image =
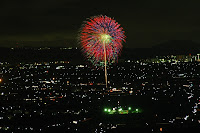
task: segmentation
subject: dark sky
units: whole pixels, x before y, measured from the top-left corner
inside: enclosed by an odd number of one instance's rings
[[[40,41],[49,41],[64,40],[75,43],[62,44],[58,45],[74,46],[78,46],[75,41],[80,27],[82,23],[87,18],[91,16],[103,14],[114,18],[124,28],[127,38],[124,44],[125,47],[135,48],[142,47],[149,47],[170,40],[191,40],[200,42],[200,0],[125,0],[117,1],[119,0],[93,0],[89,1],[85,0],[1,0],[0,5],[0,14],[1,18],[0,23],[0,46],[13,46],[16,44],[9,42],[31,41],[35,42]],[[39,43],[42,47],[45,44]],[[49,46],[57,46],[52,44]],[[34,43],[29,45],[33,46]]]

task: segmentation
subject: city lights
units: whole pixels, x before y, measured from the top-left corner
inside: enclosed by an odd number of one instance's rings
[[[195,133],[200,127],[200,39],[199,35],[200,29],[200,0],[149,0],[143,1],[137,0],[133,1],[129,0],[106,0],[104,1],[86,0],[3,0],[0,4],[1,13],[0,48],[0,133],[50,133],[55,131],[59,133],[65,132],[68,133],[98,133],[121,132],[158,133],[183,132]]]
[[[66,61],[40,62],[20,63],[17,65],[11,65],[8,63],[2,63],[0,70],[1,76],[0,81],[1,90],[0,95],[1,101],[6,101],[1,105],[0,112],[0,118],[3,123],[8,123],[11,121],[20,120],[23,126],[10,123],[8,124],[0,125],[1,130],[7,130],[15,132],[32,131],[36,132],[45,131],[47,128],[56,127],[60,128],[65,127],[71,132],[80,130],[79,125],[84,124],[92,120],[99,122],[99,126],[93,127],[96,129],[98,128],[112,129],[119,127],[112,122],[114,121],[120,124],[126,124],[129,120],[143,122],[147,126],[151,125],[153,128],[156,124],[159,128],[160,123],[165,123],[169,125],[190,123],[186,126],[192,126],[200,123],[198,119],[200,109],[199,92],[200,83],[198,82],[200,77],[199,70],[199,62],[184,62],[174,63],[165,62],[153,63],[140,60],[139,62],[128,59],[127,61],[122,62],[115,66],[109,67],[109,89],[105,89],[104,72],[97,69],[91,68],[85,64],[71,64]],[[32,121],[36,126],[40,122],[34,122],[34,117],[41,121],[43,118],[52,119],[52,123],[47,123],[45,128],[38,128],[32,125],[26,125],[26,121]],[[154,123],[150,123],[145,120],[146,115],[153,119]],[[161,112],[167,112],[173,115],[168,115]],[[71,119],[63,120],[66,116]],[[17,101],[13,105],[13,100]],[[182,117],[178,114],[182,112]],[[100,115],[101,119],[96,119]],[[150,117],[153,113],[154,117]],[[59,122],[57,121],[59,117]]]

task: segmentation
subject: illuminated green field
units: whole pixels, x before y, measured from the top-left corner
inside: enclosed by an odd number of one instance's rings
[[[104,108],[104,113],[109,114],[128,114],[137,113],[141,113],[142,111],[140,109],[136,108],[134,109],[131,107],[126,108],[126,109],[116,107],[114,108],[110,109],[112,108]]]

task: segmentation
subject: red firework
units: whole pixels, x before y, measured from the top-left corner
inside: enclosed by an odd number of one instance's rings
[[[88,60],[89,60],[96,66],[100,66],[109,65],[116,62],[118,59],[118,55],[120,54],[122,47],[122,42],[125,41],[125,37],[123,29],[115,20],[109,17],[101,15],[97,16],[92,17],[82,25],[81,31],[79,39],[82,47],[82,50],[85,54]]]

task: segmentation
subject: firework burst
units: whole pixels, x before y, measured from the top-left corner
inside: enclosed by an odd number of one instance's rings
[[[80,42],[82,47],[82,50],[85,54],[88,60],[92,62],[94,66],[104,66],[105,70],[105,75],[106,89],[107,87],[107,65],[117,62],[118,58],[119,53],[120,54],[122,47],[122,42],[125,41],[125,37],[123,29],[115,20],[111,18],[106,16],[100,15],[101,16],[96,16],[92,17],[82,25],[82,27],[79,39]]]
[[[120,54],[122,47],[122,42],[125,41],[125,37],[123,29],[115,20],[111,18],[106,16],[100,15],[101,16],[96,16],[92,17],[82,25],[81,32],[79,38],[79,40],[81,44],[82,50],[85,54],[87,59],[91,61],[95,66],[104,66],[105,59],[107,65],[111,65],[113,63],[117,62],[118,58],[119,53]],[[106,56],[105,58],[105,54],[106,52]]]

